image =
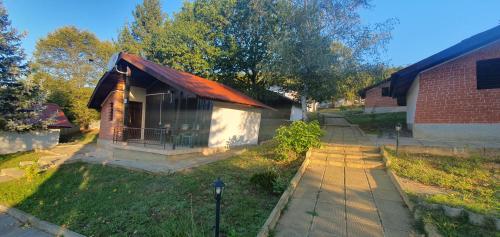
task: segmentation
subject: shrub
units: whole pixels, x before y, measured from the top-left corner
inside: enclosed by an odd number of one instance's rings
[[[38,175],[39,174],[39,170],[37,166],[38,165],[29,165],[24,168],[25,172],[25,177],[27,178],[28,182],[30,182],[35,179]]]
[[[307,150],[313,147],[321,147],[320,138],[323,134],[319,124],[316,120],[308,123],[301,121],[295,121],[290,125],[286,126],[282,126],[276,130],[276,133],[273,139],[275,140],[277,144],[276,151],[281,159],[286,159],[287,153],[294,152],[299,155],[306,154]]]
[[[250,179],[250,182],[256,185],[261,187],[265,190],[271,193],[276,194],[281,194],[288,186],[289,181],[288,180],[286,176],[282,175],[281,175],[279,171],[275,169],[270,169],[266,171],[254,174]]]
[[[274,170],[270,170],[263,172],[254,174],[250,179],[250,182],[261,187],[266,190],[270,192],[274,191],[273,190],[273,185],[275,181],[278,176],[278,173]]]

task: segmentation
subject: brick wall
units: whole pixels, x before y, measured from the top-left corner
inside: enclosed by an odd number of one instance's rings
[[[397,100],[389,96],[382,96],[382,89],[383,87],[387,87],[391,86],[389,81],[371,89],[366,92],[365,104],[365,108],[370,107],[397,107]]]
[[[113,127],[118,126],[123,126],[123,94],[124,84],[121,80],[116,86],[114,90],[112,90],[104,102],[101,108],[101,117],[99,137],[100,139],[111,140],[113,139]],[[111,104],[113,104],[113,118],[114,119],[110,120]]]
[[[415,123],[500,123],[500,89],[489,89],[477,90],[476,75],[476,61],[481,60],[495,58],[500,58],[500,40],[494,43],[475,51],[421,73],[420,78],[419,91],[416,106]]]

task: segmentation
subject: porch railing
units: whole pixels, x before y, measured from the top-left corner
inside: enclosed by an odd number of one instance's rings
[[[160,145],[165,149],[167,143],[172,143],[172,138],[170,129],[152,128],[142,128],[120,127],[115,127],[113,130],[113,143],[120,142],[124,142],[142,144],[145,146],[148,145]]]
[[[199,131],[196,130],[182,129],[175,132],[173,130],[166,128],[142,128],[120,127],[113,127],[113,143],[122,142],[141,144],[144,146],[149,145],[163,146],[163,149],[165,149],[167,145],[171,145],[173,150],[177,147],[188,147],[203,146],[207,142],[202,142]]]

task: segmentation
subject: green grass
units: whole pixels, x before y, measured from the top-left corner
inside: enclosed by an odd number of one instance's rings
[[[48,154],[44,152],[40,152],[29,151],[25,152],[20,152],[0,155],[0,169],[7,168],[12,168],[17,167],[19,166],[19,162],[24,161],[34,161],[36,162],[40,157],[44,155],[48,155]]]
[[[96,143],[97,141],[99,130],[89,130],[85,131],[81,131],[73,134],[67,135],[62,135],[60,138],[60,143],[67,144],[83,144]]]
[[[400,122],[403,126],[403,128],[406,128],[406,112],[390,113],[369,114],[348,110],[343,112],[346,119],[352,124],[356,124],[367,133],[374,134],[379,134],[385,130],[389,130],[394,131],[395,125]]]
[[[234,157],[168,176],[163,176],[125,170],[125,169],[78,163],[61,166],[59,170],[50,170],[34,178],[32,182],[28,182],[24,179],[0,184],[0,203],[15,206],[42,219],[65,227],[88,236],[212,236],[215,202],[213,197],[212,183],[219,175],[226,185],[222,200],[222,232],[227,236],[255,236],[279,199],[279,195],[274,195],[250,183],[250,178],[253,174],[273,168],[278,169],[289,179],[294,175],[302,160],[298,159],[287,162],[280,162],[270,159],[272,155],[269,146],[256,148]]]
[[[398,175],[421,183],[440,187],[450,191],[449,194],[428,195],[421,197],[430,202],[462,207],[478,213],[493,215],[498,217],[500,213],[500,197],[498,193],[500,189],[499,175],[497,167],[500,162],[500,158],[489,158],[474,156],[467,158],[421,154],[401,153],[396,158],[394,150],[386,149],[389,153],[391,157],[391,167]]]
[[[438,210],[432,211],[425,211],[423,217],[423,221],[425,222],[434,224],[438,229],[439,232],[445,237],[468,237],[472,236],[479,237],[491,237],[495,236],[498,237],[500,236],[500,232],[496,231],[495,227],[492,223],[486,227],[480,227],[469,224],[466,216],[462,216],[458,218],[450,218],[445,215],[442,211]]]

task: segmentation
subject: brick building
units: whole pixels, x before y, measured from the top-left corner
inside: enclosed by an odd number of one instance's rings
[[[455,45],[395,73],[391,77],[391,96],[399,98],[400,104],[406,104],[408,109],[407,120],[409,128],[413,130],[413,137],[442,140],[496,141],[500,140],[500,25],[466,39]]]
[[[396,99],[391,97],[390,90],[390,80],[385,80],[368,87],[367,87],[360,91],[360,96],[365,99],[364,106],[364,113],[379,113],[402,112],[406,112],[406,106],[399,106]]]

